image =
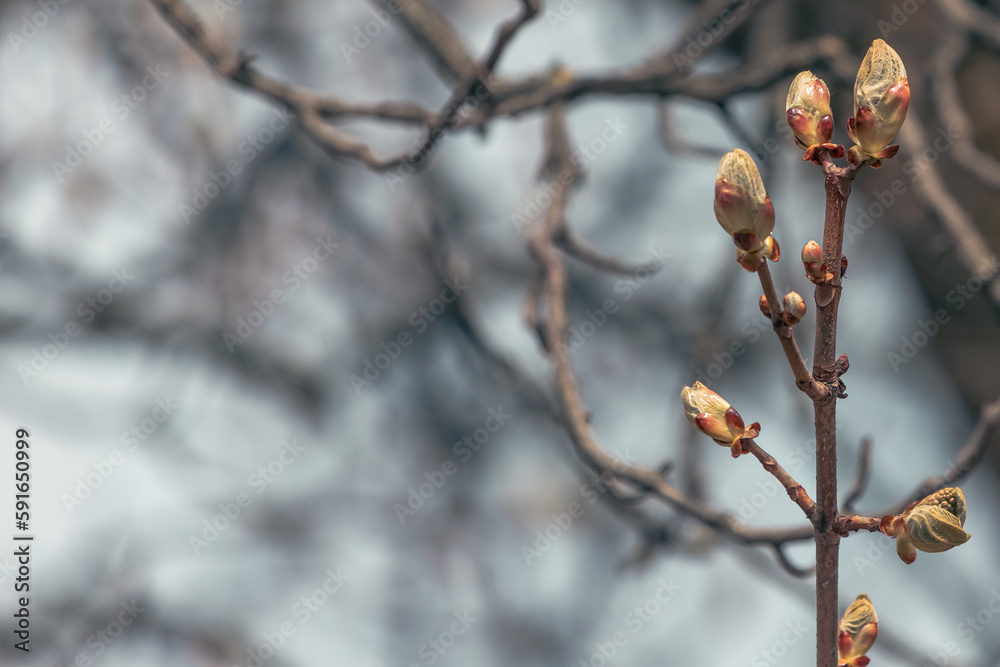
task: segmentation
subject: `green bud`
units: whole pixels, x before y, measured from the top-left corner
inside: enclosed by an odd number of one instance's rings
[[[881,532],[895,538],[897,543],[897,551],[901,559],[908,564],[915,560],[917,550],[932,553],[943,552],[968,541],[971,536],[963,530],[966,514],[966,504],[963,492],[957,488],[945,488],[908,507],[903,514],[883,517],[880,523]]]

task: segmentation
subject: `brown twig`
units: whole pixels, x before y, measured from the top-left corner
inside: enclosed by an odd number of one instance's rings
[[[897,513],[909,503],[921,499],[942,488],[956,484],[968,475],[981,462],[987,451],[987,445],[994,430],[1000,423],[1000,397],[992,402],[983,406],[978,419],[968,439],[943,474],[925,480],[907,499],[900,503],[897,510],[890,513]]]
[[[800,567],[791,562],[788,558],[783,545],[772,545],[779,563],[785,571],[797,578],[804,578],[811,577],[815,572],[815,564],[807,568]]]
[[[958,482],[976,468],[986,454],[990,435],[1000,422],[1000,397],[984,406],[970,436],[957,455],[954,461],[943,474],[925,480],[909,497],[882,514],[884,515],[899,514],[911,503],[922,499],[940,489]],[[849,515],[838,517],[835,523],[835,531],[842,535],[855,531],[863,531],[878,532],[880,519],[876,517]],[[862,453],[862,466],[867,469],[867,454]],[[863,485],[860,481],[862,473],[859,468],[859,480],[855,484],[855,488]],[[850,506],[845,501],[845,513]],[[861,444],[864,451],[867,440]]]
[[[218,75],[266,97],[296,113],[303,128],[332,157],[357,159],[376,172],[407,166],[415,170],[425,167],[430,153],[450,127],[459,111],[472,95],[485,88],[485,100],[492,94],[491,73],[507,45],[519,29],[538,13],[534,0],[525,0],[521,15],[501,26],[483,64],[468,66],[457,36],[444,19],[423,4],[413,0],[400,4],[401,15],[413,32],[426,36],[438,35],[421,42],[441,47],[432,50],[444,70],[458,77],[461,82],[441,111],[435,115],[416,105],[404,103],[385,103],[374,105],[356,105],[266,76],[253,64],[252,58],[221,43],[210,34],[198,17],[183,0],[149,0],[161,14]],[[380,158],[369,146],[335,130],[325,120],[348,116],[366,116],[412,123],[419,122],[426,126],[426,137],[416,149],[392,157]]]
[[[566,228],[562,228],[554,240],[566,254],[581,262],[603,271],[624,275],[632,275],[641,270],[646,270],[651,274],[657,273],[663,266],[651,267],[641,264],[630,264],[606,254],[579,239]]]
[[[954,241],[958,256],[971,275],[979,275],[993,266],[994,256],[987,241],[970,216],[962,207],[946,187],[939,173],[936,165],[928,164],[924,168],[918,182],[917,194],[937,215],[945,229]],[[919,118],[911,109],[898,135],[918,153],[926,146],[925,132]],[[988,293],[994,307],[1000,307],[1000,275],[996,275],[990,280]]]
[[[545,316],[540,325],[544,332],[545,347],[553,365],[554,382],[563,424],[578,456],[586,466],[598,475],[609,473],[632,486],[639,492],[646,492],[661,499],[683,514],[696,519],[723,535],[743,544],[761,544],[778,545],[812,538],[813,532],[810,527],[769,530],[751,528],[740,523],[730,514],[713,509],[701,502],[691,499],[667,481],[661,471],[632,465],[607,454],[597,441],[590,427],[587,409],[583,402],[565,346],[569,325],[566,303],[567,275],[555,241],[565,226],[565,212],[571,188],[566,186],[556,194],[547,212],[544,225],[532,238],[529,246],[532,256],[539,265],[542,278],[539,297],[529,295],[528,308],[542,308]],[[558,106],[552,109],[547,125],[547,161],[571,171],[574,181],[578,174],[570,157],[564,124],[564,110]]]
[[[784,322],[782,316],[782,302],[779,298],[766,260],[756,272],[759,278],[770,310],[772,324],[792,371],[796,381],[796,386],[814,401],[821,400],[827,396],[829,390],[827,386],[816,381],[812,374],[807,367],[795,340],[791,326]]]
[[[769,454],[765,451],[752,439],[745,439],[744,444],[745,450],[755,456],[766,470],[774,476],[784,487],[788,495],[803,511],[808,519],[812,520],[815,510],[815,504],[803,487]]]
[[[827,152],[822,156],[825,179],[826,200],[823,243],[824,261],[828,267],[834,267],[832,280],[815,288],[816,328],[813,362],[813,377],[828,387],[827,397],[814,401],[816,441],[816,511],[813,519],[816,547],[817,667],[836,667],[838,658],[837,639],[838,614],[839,548],[840,536],[833,527],[838,514],[837,477],[836,403],[839,392],[839,378],[836,366],[836,343],[839,301],[841,294],[841,263],[847,199],[857,168],[837,166]]]

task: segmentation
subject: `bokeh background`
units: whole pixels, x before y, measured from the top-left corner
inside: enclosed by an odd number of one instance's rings
[[[2,3],[0,11],[0,330],[3,517],[13,510],[13,431],[28,428],[32,447],[31,653],[13,650],[13,547],[0,549],[1,664],[43,665],[592,665],[796,665],[814,660],[812,581],[789,576],[766,549],[737,546],[652,500],[629,512],[584,485],[591,481],[553,417],[549,363],[520,310],[534,268],[525,247],[531,229],[515,223],[546,199],[539,179],[545,114],[537,111],[446,136],[425,170],[397,183],[352,161],[330,158],[269,102],[219,79],[145,1],[50,0]],[[682,96],[587,96],[567,107],[570,140],[590,150],[583,183],[570,200],[569,225],[594,246],[632,262],[662,264],[657,275],[613,276],[570,262],[570,313],[582,337],[572,356],[596,431],[610,450],[643,466],[675,461],[671,479],[687,492],[758,526],[801,526],[799,511],[754,461],[733,459],[686,424],[678,400],[681,387],[705,377],[749,419],[764,424],[760,443],[813,490],[812,416],[756,306],[757,282],[739,269],[710,209],[717,159],[735,146],[755,154],[776,209],[785,258],[775,269],[779,290],[810,292],[796,257],[803,243],[822,234],[822,179],[783,132],[784,97],[794,72],[715,104]],[[854,69],[873,38],[887,38],[907,65],[914,100],[898,158],[859,176],[848,207],[847,276],[838,345],[852,360],[840,412],[841,480],[851,483],[862,437],[873,438],[872,480],[858,511],[877,514],[945,470],[1000,387],[996,282],[977,283],[961,249],[970,227],[989,257],[1000,242],[996,156],[1000,153],[1000,3],[943,0],[827,3],[771,0],[690,68],[691,78],[734,71],[826,34],[842,40]],[[856,534],[842,544],[842,605],[867,592],[880,612],[880,638],[870,655],[876,665],[1000,665],[1000,513],[996,457],[992,452],[963,484],[969,503],[968,545],[903,566],[888,538]],[[357,48],[376,7],[361,1],[218,0],[191,3],[215,35],[256,55],[259,67],[275,76],[358,101],[411,100],[437,110],[452,88],[400,20],[391,20]],[[678,47],[676,41],[728,4],[641,0],[565,0],[548,3],[504,54],[497,76],[513,80],[563,66],[582,73],[613,71]],[[513,0],[425,0],[454,25],[472,54],[483,54],[498,24],[518,11]],[[412,127],[368,120],[339,126],[387,154],[409,149],[421,135]],[[823,58],[813,67],[833,88],[838,141],[845,142],[853,72]],[[931,154],[912,142],[917,122],[925,135],[960,138]],[[615,307],[596,328],[579,327],[610,299]],[[798,566],[810,565],[810,542],[789,551]],[[948,320],[927,337],[925,323],[942,309]],[[813,338],[808,320],[796,330],[805,351]],[[883,200],[898,180],[905,194]]]

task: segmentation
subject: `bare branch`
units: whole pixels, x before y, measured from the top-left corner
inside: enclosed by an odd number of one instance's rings
[[[936,165],[927,164],[918,182],[917,194],[937,215],[944,227],[955,243],[959,258],[971,275],[978,275],[993,266],[995,256],[986,240],[969,215],[959,204],[945,186]],[[914,111],[910,110],[900,132],[900,137],[916,155],[920,153],[927,147],[925,134],[922,123]],[[1000,274],[990,280],[988,293],[993,305],[1000,308]]]
[[[752,439],[744,440],[745,448],[759,460],[763,467],[777,479],[785,489],[788,495],[803,511],[808,519],[812,520],[815,510],[815,504],[802,485],[795,480],[772,456],[765,451]]]
[[[796,386],[814,401],[820,400],[829,394],[829,388],[817,381],[807,367],[795,340],[791,326],[783,322],[782,315],[782,301],[778,296],[766,260],[756,272],[760,280],[771,314],[772,324],[796,380]]]

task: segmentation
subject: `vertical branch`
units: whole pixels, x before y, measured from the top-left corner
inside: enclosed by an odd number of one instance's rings
[[[817,667],[836,667],[838,659],[837,643],[839,546],[840,536],[832,529],[838,510],[837,481],[836,403],[839,392],[836,365],[836,344],[838,309],[841,292],[841,266],[846,206],[856,169],[837,167],[826,155],[824,161],[826,202],[823,245],[824,261],[834,278],[828,283],[816,287],[815,294],[817,314],[813,375],[817,381],[828,386],[828,395],[814,402],[816,441],[816,510],[813,517],[816,545]]]

